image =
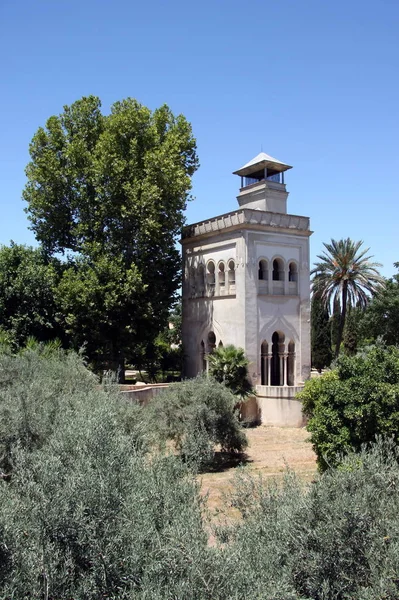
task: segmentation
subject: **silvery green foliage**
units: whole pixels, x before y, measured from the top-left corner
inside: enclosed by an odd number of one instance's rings
[[[45,358],[37,352],[29,351],[19,357],[0,356],[0,442],[6,476],[0,480],[0,598],[111,598],[150,597],[170,589],[196,588],[192,580],[204,573],[200,556],[207,558],[206,549],[207,536],[203,530],[197,485],[184,466],[176,458],[148,460],[144,450],[137,407],[126,405],[112,386],[101,390],[92,375],[86,370],[78,357],[59,353]]]
[[[185,462],[195,470],[202,471],[206,470],[211,464],[214,458],[214,415],[208,411],[204,407],[200,407],[194,412],[190,421],[190,425],[183,439],[181,446],[181,455]]]
[[[0,355],[0,444],[2,456],[2,477],[0,481],[0,599],[95,600],[103,599],[168,600],[396,600],[399,596],[399,453],[393,442],[380,440],[372,448],[346,457],[337,469],[330,469],[307,488],[291,473],[287,473],[283,482],[263,482],[240,472],[230,501],[242,518],[218,530],[217,544],[210,545],[198,483],[179,457],[147,454],[144,442],[148,422],[142,410],[125,402],[111,383],[101,388],[76,355],[30,349],[20,356]],[[203,426],[209,413],[197,409],[197,427]]]
[[[243,517],[242,524],[220,529],[219,534],[225,545],[231,571],[232,585],[242,589],[242,598],[267,590],[263,598],[275,598],[272,590],[286,589],[284,598],[323,600],[360,600],[395,599],[399,597],[399,451],[392,441],[379,440],[371,449],[364,448],[361,453],[346,456],[339,469],[327,471],[308,488],[301,484],[292,472],[287,473],[282,484],[267,483],[239,474],[231,502]]]
[[[246,436],[235,412],[236,398],[228,388],[211,377],[199,377],[174,384],[166,391],[154,398],[145,409],[144,416],[153,435],[153,441],[174,440],[177,446],[191,463],[195,455],[199,456],[198,466],[202,469],[211,458],[212,450],[218,444],[223,452],[240,452],[246,448],[248,442]]]

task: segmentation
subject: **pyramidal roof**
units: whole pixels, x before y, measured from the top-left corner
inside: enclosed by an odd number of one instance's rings
[[[239,169],[232,173],[238,175],[245,176],[260,170],[263,168],[269,168],[275,171],[280,172],[288,170],[292,167],[267,154],[263,152],[261,152],[247,163]]]

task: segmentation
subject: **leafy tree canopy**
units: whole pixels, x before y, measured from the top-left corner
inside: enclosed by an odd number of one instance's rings
[[[65,270],[56,291],[57,304],[60,309],[62,324],[73,348],[84,348],[85,354],[94,361],[97,369],[117,370],[123,363],[125,355],[138,334],[137,330],[140,317],[145,320],[151,313],[151,307],[147,304],[141,278],[137,268],[133,265],[129,268],[125,268],[121,257],[100,256],[94,261],[87,257],[80,257],[70,264]]]
[[[103,337],[101,346],[115,346],[115,338],[119,338],[117,356],[126,352],[125,335],[127,328],[131,328],[131,343],[147,344],[153,342],[165,323],[181,279],[181,260],[175,242],[184,222],[184,210],[190,197],[191,177],[198,166],[195,141],[190,125],[182,115],[174,116],[166,104],[153,111],[130,98],[114,104],[109,115],[102,115],[100,99],[89,95],[66,107],[60,115],[49,117],[45,126],[38,129],[30,145],[31,160],[26,169],[28,181],[23,193],[33,231],[47,253],[69,252],[83,256],[86,262],[77,262],[77,267],[65,275],[62,288],[68,313],[66,319],[75,339],[81,338],[84,330],[90,336],[90,327],[85,325],[79,332],[79,324],[86,319],[80,312],[85,303],[92,323],[95,315],[111,307],[109,321],[115,323],[115,313],[121,319],[122,329],[117,333],[104,315],[101,324],[94,328],[93,339],[86,338],[89,346],[97,343],[99,331]],[[120,286],[120,291],[100,291],[103,269],[110,271],[110,285]],[[83,266],[90,270],[82,274]],[[132,304],[139,309],[134,313]],[[87,283],[89,290],[82,290]]]
[[[62,115],[50,117],[44,128],[39,128],[30,145],[31,160],[26,169],[28,180],[23,195],[28,204],[27,212],[38,240],[51,252],[70,250],[87,254],[94,248],[117,254],[122,253],[129,263],[133,258],[136,264],[144,265],[150,258],[149,269],[162,257],[161,250],[173,245],[174,237],[179,233],[184,220],[183,213],[191,186],[191,178],[198,165],[195,142],[189,124],[182,115],[175,117],[166,105],[152,112],[134,99],[129,98],[112,106],[110,115],[104,116],[101,112],[101,102],[97,97],[89,96],[65,107]]]
[[[64,336],[57,318],[58,309],[54,296],[55,290],[61,277],[63,267],[57,259],[49,257],[43,250],[16,244],[11,242],[10,246],[0,246],[0,323],[3,330],[7,335],[9,343],[16,349],[24,345],[29,337],[36,337],[40,342]]]

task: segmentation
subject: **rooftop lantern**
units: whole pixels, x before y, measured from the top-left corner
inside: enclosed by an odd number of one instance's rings
[[[270,156],[263,152],[261,152],[245,165],[233,173],[241,177],[241,189],[260,182],[261,181],[272,181],[276,183],[284,184],[284,172],[292,168],[292,167]]]
[[[233,173],[241,177],[241,186],[239,195],[237,199],[240,206],[270,212],[287,214],[287,207],[286,203],[288,195],[284,180],[284,172],[293,167],[270,156],[263,152],[261,152],[245,165]]]

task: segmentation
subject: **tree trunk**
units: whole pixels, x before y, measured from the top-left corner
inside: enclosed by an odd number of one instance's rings
[[[340,323],[336,348],[335,351],[335,358],[339,357],[340,348],[342,340],[345,323],[346,316],[347,300],[347,288],[348,284],[346,279],[343,284],[342,297],[342,307]]]

